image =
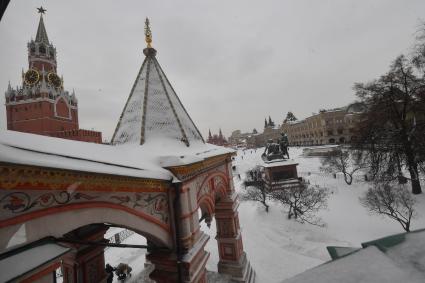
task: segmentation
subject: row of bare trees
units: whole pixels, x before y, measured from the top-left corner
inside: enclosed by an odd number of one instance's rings
[[[349,185],[353,184],[353,174],[362,170],[364,174],[371,174],[371,177],[362,179],[365,181],[369,181],[370,187],[363,197],[360,198],[361,204],[373,214],[382,215],[396,221],[402,226],[405,231],[409,232],[412,218],[416,215],[414,205],[416,202],[414,198],[407,188],[407,178],[404,177],[401,171],[402,166],[399,159],[393,160],[386,160],[386,167],[387,172],[376,172],[374,168],[370,166],[375,164],[370,158],[376,158],[376,153],[365,150],[347,148],[335,150],[321,160],[322,165],[321,170],[332,174],[340,173],[344,176],[344,180]],[[392,176],[398,176],[394,179]]]
[[[288,219],[294,219],[299,222],[321,226],[325,225],[317,215],[318,211],[327,207],[327,201],[329,194],[328,189],[317,186],[313,186],[308,183],[303,181],[298,184],[279,189],[269,190],[261,176],[261,169],[257,166],[247,172],[247,178],[245,181],[245,191],[242,195],[242,200],[246,200],[259,202],[264,208],[266,212],[269,212],[270,206],[270,201],[277,201],[287,208],[287,215]],[[360,199],[360,203],[371,213],[387,217],[399,223],[406,232],[410,232],[411,221],[416,214],[414,206],[416,201],[408,189],[406,185],[396,181],[390,181],[384,182],[375,180],[371,182],[371,186],[367,191]],[[349,177],[351,181],[353,177]]]

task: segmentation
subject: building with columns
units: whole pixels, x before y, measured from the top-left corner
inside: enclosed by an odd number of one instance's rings
[[[344,107],[327,110],[320,110],[319,113],[313,115],[302,120],[294,121],[284,121],[280,129],[281,132],[285,132],[287,134],[290,145],[294,146],[334,144],[343,144],[356,140],[355,130],[356,124],[360,121],[361,113],[365,110],[365,106],[360,103],[354,103]]]
[[[101,132],[81,129],[79,127],[78,112],[78,101],[74,91],[70,92],[65,90],[63,77],[58,75],[57,68],[57,52],[55,47],[49,40],[45,27],[43,15],[46,10],[39,7],[40,18],[35,39],[28,42],[28,70],[22,72],[22,83],[19,87],[14,88],[9,84],[5,94],[7,121],[7,129],[10,130],[44,135],[75,140],[98,143],[102,143],[102,136]]]

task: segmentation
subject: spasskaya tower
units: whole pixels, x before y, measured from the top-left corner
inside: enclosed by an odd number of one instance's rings
[[[28,70],[22,72],[22,85],[13,89],[9,83],[8,88],[5,94],[6,100],[7,124],[7,129],[16,131],[25,132],[81,141],[100,143],[102,142],[102,137],[101,132],[79,129],[78,114],[78,102],[74,92],[70,93],[64,89],[63,78],[58,75],[57,70],[56,49],[48,38],[44,23],[43,14],[47,11],[41,7],[37,9],[40,14],[40,18],[36,35],[35,40],[32,39],[28,44]]]

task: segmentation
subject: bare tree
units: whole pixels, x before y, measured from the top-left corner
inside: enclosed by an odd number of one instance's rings
[[[246,179],[244,182],[245,188],[245,192],[241,196],[241,200],[247,200],[259,202],[264,206],[266,212],[269,212],[269,206],[267,203],[270,193],[269,189],[267,188],[263,179],[262,178],[262,173],[260,168],[261,167],[257,166],[252,169],[247,171],[246,175]]]
[[[283,122],[284,122],[284,123],[297,121],[297,119],[294,114],[290,111],[289,111],[286,116],[286,117]]]
[[[405,186],[398,184],[398,185],[387,182],[374,183],[374,186],[370,188],[360,200],[361,204],[368,209],[371,213],[386,216],[400,223],[400,224],[406,232],[410,232],[411,219],[414,215],[415,210],[414,209],[415,200]]]
[[[368,108],[362,117],[362,121],[358,125],[359,144],[379,152],[381,156],[388,156],[399,160],[399,164],[409,172],[412,189],[412,193],[419,195],[422,191],[419,176],[419,164],[423,161],[419,158],[423,152],[425,131],[423,114],[425,110],[425,76],[418,76],[413,65],[405,56],[399,56],[392,64],[388,73],[373,81],[365,84],[357,83],[354,88],[358,97]],[[392,165],[393,163],[384,162],[370,165],[377,169],[381,166]],[[381,167],[380,172],[392,172]],[[370,159],[373,162],[380,159]]]
[[[353,180],[353,174],[359,170],[367,167],[367,161],[366,156],[362,150],[344,150],[340,149],[329,153],[326,157],[322,158],[320,170],[329,173],[343,173],[345,182],[349,185],[351,185]]]
[[[415,43],[413,47],[413,52],[412,61],[416,68],[424,75],[425,75],[425,21],[423,22],[422,22],[417,32]]]
[[[327,208],[327,201],[329,194],[328,189],[310,185],[303,181],[299,185],[279,190],[272,191],[272,198],[280,202],[284,205],[289,207],[288,212],[288,219],[292,219],[292,217],[296,220],[302,223],[306,222],[314,225],[323,226],[320,218],[315,215],[321,209]]]

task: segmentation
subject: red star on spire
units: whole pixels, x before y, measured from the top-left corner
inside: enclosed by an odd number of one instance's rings
[[[45,9],[41,6],[42,7],[38,8],[37,7],[38,13],[43,14],[48,10]]]

